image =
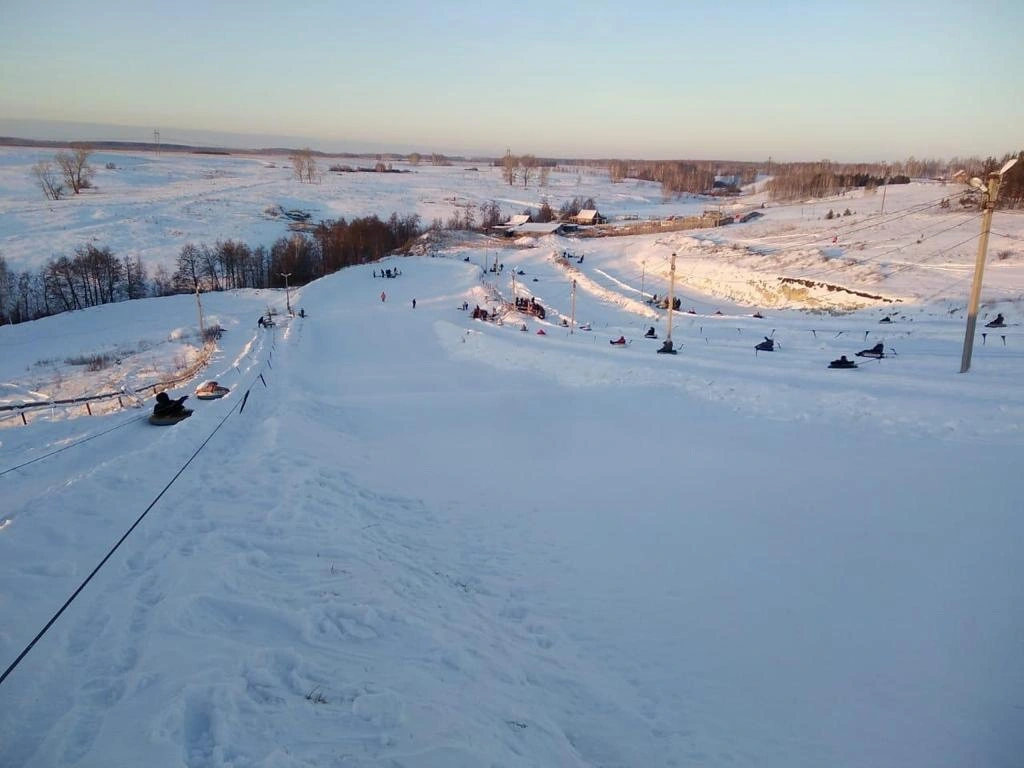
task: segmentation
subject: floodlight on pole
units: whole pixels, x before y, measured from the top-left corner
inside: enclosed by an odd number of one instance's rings
[[[290,298],[288,280],[289,276],[293,273],[278,273],[283,277],[285,281],[286,295],[286,307],[289,314],[291,314]]]
[[[992,217],[997,200],[1000,183],[1003,175],[1016,164],[1018,158],[1013,158],[1003,165],[1000,171],[989,174],[987,185],[978,177],[971,178],[969,185],[982,192],[982,207],[983,211],[981,235],[978,246],[975,268],[969,302],[960,373],[967,373],[970,367],[985,263]]]

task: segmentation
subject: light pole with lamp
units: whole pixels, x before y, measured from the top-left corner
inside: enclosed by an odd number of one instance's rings
[[[987,185],[979,178],[975,177],[970,180],[970,186],[983,192],[982,205],[983,212],[981,237],[979,242],[970,297],[960,373],[967,373],[970,367],[984,269],[992,217],[998,195],[999,186],[1003,175],[1016,164],[1018,158],[1012,158],[997,172],[989,173]]]

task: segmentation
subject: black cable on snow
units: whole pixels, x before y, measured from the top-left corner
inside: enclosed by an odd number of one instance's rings
[[[224,417],[218,425],[201,444],[124,534],[120,538],[60,608],[0,676],[0,685],[4,682],[29,652],[71,604],[127,538],[142,521],[185,470],[199,454],[237,408],[237,403]]]
[[[73,442],[59,448],[18,465],[0,471],[0,477],[36,462],[52,456],[76,446],[83,444],[93,439],[101,436],[132,423],[142,420],[147,415],[141,415],[132,418],[122,423],[103,431]]]

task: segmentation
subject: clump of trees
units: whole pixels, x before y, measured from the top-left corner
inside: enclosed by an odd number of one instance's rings
[[[187,243],[180,251],[171,271],[161,264],[149,275],[140,257],[132,254],[119,259],[109,248],[90,244],[77,248],[72,256],[54,257],[41,270],[16,273],[0,255],[0,324],[23,322],[71,310],[139,298],[242,288],[272,288],[285,286],[281,273],[290,273],[289,285],[301,285],[345,267],[377,260],[422,234],[419,217],[394,214],[384,221],[375,216],[321,222],[311,234],[297,233],[277,239],[269,249],[263,246],[255,247],[230,239],[212,245]]]
[[[119,259],[109,248],[90,244],[76,248],[72,256],[55,257],[35,273],[28,270],[16,274],[0,255],[0,323],[17,323],[61,312],[147,296],[146,270],[139,256],[133,254]]]
[[[90,188],[94,170],[88,162],[93,150],[88,144],[73,143],[69,151],[62,150],[55,155],[53,162],[41,160],[33,166],[32,173],[47,199],[58,200],[62,197],[66,187],[70,187],[74,194],[79,194],[84,189]]]
[[[295,175],[300,182],[309,183],[320,180],[319,168],[315,157],[312,150],[308,147],[295,151],[290,157]]]
[[[1010,209],[1024,208],[1024,150],[1017,153],[1007,153],[999,160],[993,157],[987,158],[982,167],[980,176],[984,178],[987,174],[998,171],[1003,165],[1013,157],[1017,157],[1018,161],[1002,178],[999,190],[997,203],[998,207]]]
[[[562,220],[567,220],[578,215],[581,210],[596,210],[597,206],[593,198],[587,198],[575,197],[563,203],[559,209],[558,217]]]
[[[771,200],[794,200],[832,196],[856,188],[862,188],[870,192],[885,184],[908,184],[911,178],[904,173],[883,165],[869,164],[839,164],[825,160],[814,163],[791,163],[778,165],[772,177],[765,186]]]
[[[496,165],[500,165],[503,179],[511,186],[521,179],[523,183],[524,188],[528,187],[530,181],[536,179],[539,186],[546,187],[549,181],[551,168],[554,166],[554,162],[538,158],[530,153],[519,156],[513,155],[509,149],[505,155]]]
[[[915,178],[948,181],[961,171],[965,180],[975,176],[983,178],[990,172],[999,170],[1006,161],[1015,156],[1022,160],[1004,176],[999,193],[999,207],[1014,208],[1024,207],[1024,151],[1007,154],[1000,159],[991,156],[985,159],[955,157],[947,161],[910,157],[906,160],[889,163],[840,164],[825,160],[814,163],[786,163],[775,166],[766,187],[771,199],[785,201],[837,195],[856,188],[863,188],[869,195],[885,184],[906,184]]]

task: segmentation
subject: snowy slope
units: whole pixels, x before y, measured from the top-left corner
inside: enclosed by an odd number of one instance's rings
[[[29,427],[8,419],[0,433],[0,667],[7,668],[143,511],[151,511],[0,687],[0,765],[365,766],[555,765],[1014,766],[1022,753],[1024,664],[1019,647],[1024,589],[1019,556],[1024,359],[1012,269],[989,271],[985,314],[1003,310],[1011,326],[978,339],[971,374],[957,374],[964,325],[958,286],[925,303],[913,298],[926,267],[883,275],[876,292],[905,299],[837,315],[748,302],[747,293],[680,279],[736,268],[734,279],[770,281],[793,266],[766,252],[772,267],[758,272],[731,242],[766,245],[787,214],[808,244],[834,237],[820,218],[800,223],[790,207],[773,223],[638,238],[447,246],[438,257],[397,258],[401,279],[373,278],[374,264],[345,270],[291,294],[308,315],[259,330],[255,317],[285,300],[276,290],[203,296],[226,331],[208,368],[178,394],[211,377],[233,388],[223,401],[194,402],[195,415],[173,428],[150,427],[141,408],[88,417],[79,409],[34,412]],[[126,349],[121,380],[174,371],[175,359],[195,349],[192,296],[120,304],[0,329],[0,375],[6,400],[109,384],[61,360],[105,349]],[[684,311],[672,317],[677,357],[654,354],[667,331],[667,314],[642,302],[641,292],[664,294],[670,254],[676,251]],[[459,306],[492,308],[514,291],[547,307],[546,321],[510,314],[501,325],[473,321]],[[880,342],[896,354],[851,371],[827,370],[827,361]],[[835,260],[821,279],[860,291],[861,272]],[[753,344],[771,334],[779,351],[754,355]],[[566,329],[576,277],[575,319],[594,330]],[[586,254],[582,263],[560,259],[563,249]],[[632,342],[621,350],[607,343],[622,333]],[[661,340],[641,338],[652,324]]]

